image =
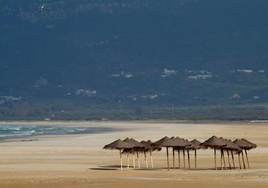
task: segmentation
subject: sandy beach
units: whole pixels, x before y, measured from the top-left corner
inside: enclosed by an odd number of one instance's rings
[[[156,188],[165,187],[195,188],[200,187],[241,187],[245,188],[254,187],[268,187],[268,124],[239,124],[233,123],[229,124],[225,123],[205,124],[184,124],[157,122],[156,123],[138,122],[38,122],[20,122],[8,123],[4,122],[0,124],[39,125],[93,127],[105,127],[114,128],[116,132],[111,132],[99,134],[59,135],[55,135],[37,136],[27,139],[35,141],[21,141],[21,139],[16,139],[10,140],[0,143],[0,187],[3,188],[66,188],[105,187],[116,188],[124,187],[131,188],[152,187]],[[155,141],[165,136],[179,136],[190,140],[195,138],[202,141],[207,139],[213,135],[220,136],[231,139],[241,138],[245,138],[257,144],[257,148],[248,152],[251,166],[251,169],[242,170],[238,169],[234,170],[213,170],[214,165],[213,150],[198,150],[198,170],[179,169],[167,171],[166,166],[166,155],[165,150],[153,153],[155,169],[146,169],[142,155],[141,158],[141,169],[124,169],[122,172],[113,166],[119,165],[119,152],[115,150],[102,150],[103,146],[119,138],[132,137],[140,141],[149,139]],[[194,162],[193,153],[191,153],[191,162],[193,167]],[[126,165],[126,156],[123,156],[124,165]],[[218,155],[218,165],[220,168],[220,156]],[[236,166],[238,166],[238,161],[235,157]]]

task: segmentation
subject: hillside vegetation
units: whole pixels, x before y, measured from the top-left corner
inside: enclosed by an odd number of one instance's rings
[[[217,1],[211,0],[66,0],[0,0],[0,119],[42,119],[46,117],[57,119],[99,119],[104,116],[113,119],[133,119],[170,118],[181,119],[185,118],[196,119],[267,119],[266,104],[268,100],[268,57],[267,52],[268,46],[267,1],[263,0],[254,1],[250,0]],[[39,7],[42,3],[46,5],[43,11],[39,13]]]

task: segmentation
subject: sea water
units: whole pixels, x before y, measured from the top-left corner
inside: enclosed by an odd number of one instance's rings
[[[100,133],[113,131],[113,129],[112,128],[98,127],[74,127],[54,126],[38,126],[28,125],[30,126],[25,125],[21,126],[22,125],[0,125],[0,139],[2,139],[10,137],[33,136],[38,135],[54,135],[75,134],[95,134]]]

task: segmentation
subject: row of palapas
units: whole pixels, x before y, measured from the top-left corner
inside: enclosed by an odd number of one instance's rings
[[[209,148],[214,150],[215,169],[217,170],[216,154],[216,150],[220,150],[221,158],[221,169],[223,169],[222,163],[224,163],[224,167],[226,170],[226,164],[224,154],[225,151],[228,157],[229,167],[231,169],[235,169],[234,154],[237,154],[238,158],[239,164],[240,169],[242,169],[241,163],[240,154],[242,154],[242,160],[244,169],[246,169],[245,161],[243,151],[244,150],[247,160],[248,168],[250,168],[247,151],[257,147],[257,145],[245,139],[237,139],[233,141],[219,137],[213,136],[202,143],[195,139],[191,141],[178,137],[170,137],[172,138],[165,137],[155,142],[147,141],[143,141],[139,142],[132,138],[131,139],[127,138],[123,140],[119,139],[109,144],[104,146],[104,149],[114,149],[119,150],[120,154],[120,159],[121,169],[122,171],[122,154],[127,154],[127,169],[130,166],[129,161],[129,154],[132,154],[133,164],[134,169],[136,166],[136,160],[138,169],[140,165],[139,153],[144,153],[146,168],[148,168],[147,153],[151,154],[150,155],[151,166],[153,169],[153,164],[152,151],[161,151],[162,147],[166,147],[167,157],[167,166],[168,170],[170,169],[169,160],[169,152],[168,148],[172,148],[173,152],[173,167],[175,170],[175,151],[179,152],[178,153],[178,168],[181,169],[180,150],[183,154],[183,160],[184,168],[186,168],[185,163],[185,150],[187,153],[189,170],[190,168],[190,158],[189,151],[192,150],[194,151],[195,161],[195,170],[197,167],[197,163],[196,158],[197,154],[196,150]],[[231,164],[230,159],[231,154],[233,164]],[[137,157],[135,158],[135,153]]]

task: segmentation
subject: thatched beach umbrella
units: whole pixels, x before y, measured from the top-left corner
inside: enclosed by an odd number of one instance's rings
[[[105,145],[103,149],[108,149],[115,150],[113,149],[119,150],[120,156],[120,162],[121,168],[120,168],[122,171],[122,152],[120,152],[124,149],[128,149],[133,147],[130,144],[119,139],[107,145]]]
[[[231,171],[231,166],[230,159],[229,154],[230,156],[229,151],[230,151],[232,156],[232,160],[234,168],[235,169],[234,155],[233,154],[234,152],[238,153],[241,152],[240,146],[239,148],[235,143],[234,143],[230,140],[222,138],[221,138],[226,144],[223,149],[227,151],[228,159],[229,167]]]
[[[224,163],[224,169],[226,169],[226,164],[225,159],[223,146],[220,150],[221,152],[221,168],[223,171],[222,163]],[[225,139],[221,137],[220,136],[220,140],[221,138],[224,143],[226,143],[226,145],[225,147],[224,145],[224,148],[227,146],[227,143],[225,142]]]
[[[188,145],[184,148],[185,150],[186,148],[188,160],[188,168],[190,169],[191,168],[190,165],[190,156],[189,152],[190,148],[187,148],[192,145],[192,143],[186,139],[182,139],[186,142],[184,143]],[[184,160],[184,167],[185,165],[185,153],[183,149]]]
[[[188,148],[186,149],[194,150],[195,162],[195,170],[197,167],[197,159],[196,161],[197,156],[197,152],[196,151],[202,148],[201,144],[202,143],[195,139],[189,142],[191,142],[191,145],[186,147]],[[205,148],[204,146],[203,148]]]
[[[171,139],[167,137],[165,137],[153,143],[154,145],[159,146],[166,147],[167,157],[167,165],[169,171],[169,157],[168,148],[171,147],[176,147],[176,143]]]
[[[149,141],[143,141],[139,142],[144,146],[144,150],[145,158],[146,166],[148,169],[148,164],[147,159],[146,152],[149,152],[150,153],[150,157],[151,167],[152,168],[154,167],[153,164],[152,152],[158,150],[156,151],[160,151],[161,149],[161,147],[155,145],[150,141],[152,140],[147,140]]]
[[[132,147],[131,149],[133,149],[129,151],[130,154],[131,152],[134,160],[133,161],[133,166],[135,169],[135,161],[134,156],[136,151],[137,153],[137,158],[138,168],[140,168],[140,165],[139,152],[143,151],[144,147],[144,145],[132,138],[127,138],[122,141],[129,143]],[[129,165],[129,159],[128,161],[128,167]],[[127,154],[128,156],[128,153]]]
[[[243,163],[244,167],[244,169],[246,168],[245,165],[243,153],[243,149],[245,152],[248,165],[248,168],[250,168],[248,157],[247,152],[247,150],[249,150],[253,149],[257,147],[257,145],[243,138],[241,139],[236,139],[234,142],[235,144],[239,146],[242,150],[241,149]]]
[[[148,162],[146,152],[150,150],[151,143],[146,141],[142,141],[140,142],[144,147],[144,155],[145,159],[143,160],[145,160],[146,168],[148,168]]]
[[[190,142],[179,137],[172,137],[171,139],[173,140],[176,146],[174,148],[173,146],[173,167],[175,170],[175,153],[174,151],[177,150],[178,150],[178,160],[179,170],[180,168],[180,152],[181,148],[183,150],[184,164],[184,169],[185,167],[185,149],[186,147],[191,145],[191,143]]]
[[[223,140],[215,136],[213,136],[201,144],[201,146],[208,147],[214,149],[214,154],[215,166],[216,171],[217,169],[216,154],[216,150],[218,149],[222,149],[222,147],[226,146],[226,143],[223,142]]]

